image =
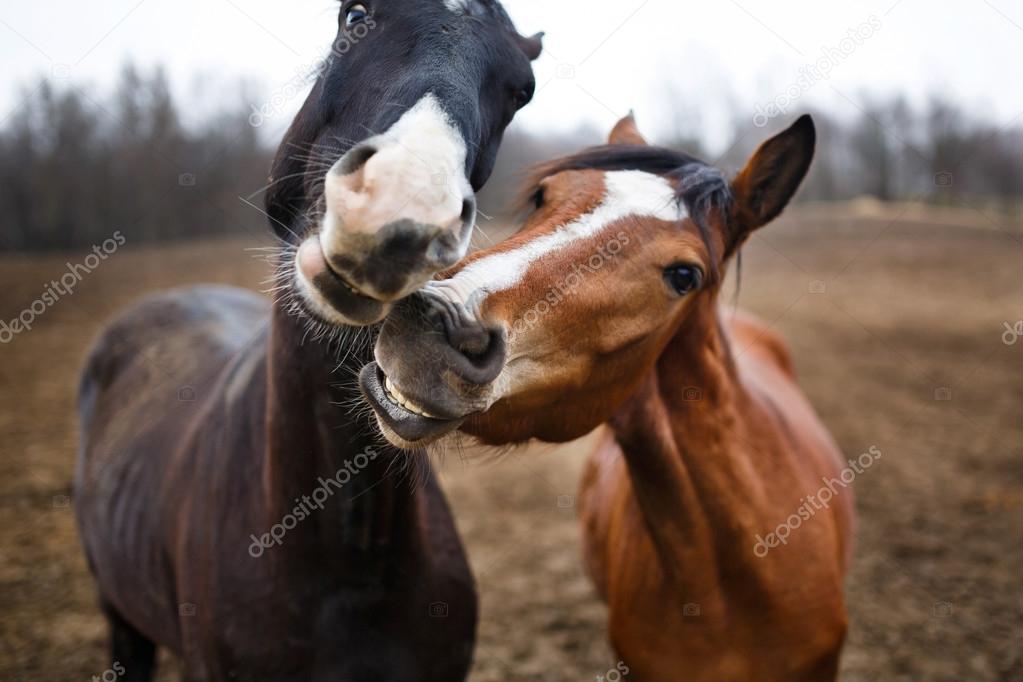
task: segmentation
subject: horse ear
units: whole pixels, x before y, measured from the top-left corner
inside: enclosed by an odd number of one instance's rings
[[[630,111],[628,115],[620,120],[615,126],[609,136],[608,142],[612,145],[636,145],[647,146],[648,142],[639,131],[635,119],[634,112]]]
[[[544,36],[544,32],[538,32],[532,36],[526,37],[516,34],[516,42],[525,55],[532,61],[538,59],[542,52],[543,47],[542,43]]]
[[[734,199],[735,241],[740,241],[750,232],[770,222],[780,215],[795,193],[807,173],[814,155],[816,139],[816,128],[810,115],[803,115],[791,127],[764,143],[755,153],[742,171],[737,175],[732,184],[732,191]]]

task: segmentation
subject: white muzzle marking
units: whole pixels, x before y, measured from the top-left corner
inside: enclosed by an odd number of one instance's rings
[[[345,248],[345,238],[354,235],[373,235],[389,224],[404,220],[429,227],[456,230],[461,228],[463,202],[474,194],[465,173],[467,152],[464,140],[433,94],[427,94],[388,130],[361,143],[357,148],[370,148],[376,151],[361,167],[347,174],[340,174],[341,160],[325,176],[326,209],[321,231],[321,243],[327,256]]]

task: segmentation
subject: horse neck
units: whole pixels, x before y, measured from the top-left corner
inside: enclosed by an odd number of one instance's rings
[[[728,560],[721,553],[748,553],[741,519],[742,511],[756,493],[757,482],[735,439],[740,436],[747,403],[745,393],[737,378],[732,357],[718,319],[716,294],[698,302],[667,346],[640,390],[616,415],[611,424],[626,461],[635,498],[644,525],[666,574],[676,579],[696,580],[701,573],[711,579],[717,573],[715,562]],[[726,546],[732,536],[737,541],[734,547]]]
[[[368,413],[360,408],[355,372],[371,359],[371,345],[308,337],[305,322],[275,304],[270,337],[266,426],[267,455],[262,472],[267,499],[268,523],[277,523],[303,505],[311,512],[287,533],[285,545],[300,553],[303,548],[316,553],[318,561],[351,556],[352,551],[379,555],[395,547],[407,548],[414,539],[398,536],[419,526],[413,521],[419,512],[416,492],[401,474],[410,459],[395,449],[380,443]]]

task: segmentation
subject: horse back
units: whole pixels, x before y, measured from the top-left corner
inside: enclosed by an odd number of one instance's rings
[[[173,397],[183,402],[195,401],[195,386],[188,382],[209,383],[202,378],[211,379],[205,371],[222,363],[245,344],[269,313],[269,301],[248,291],[231,287],[202,286],[170,291],[145,298],[109,324],[92,346],[81,375],[78,390],[78,406],[83,432],[87,433],[98,410],[109,397],[111,389],[128,390],[134,387],[149,389],[162,385],[170,389],[175,382],[180,385]],[[130,403],[129,396],[119,394],[119,403]]]
[[[225,287],[205,286],[167,292],[144,299],[108,325],[90,350],[79,384],[78,403],[81,436],[74,485],[75,508],[82,542],[103,598],[142,631],[156,640],[173,643],[179,638],[174,624],[179,606],[170,563],[166,532],[175,522],[167,517],[176,507],[165,484],[175,469],[175,461],[188,432],[202,413],[220,374],[265,325],[269,301],[248,291]],[[170,617],[141,623],[141,614],[167,613]],[[119,603],[117,595],[132,594],[134,603]]]

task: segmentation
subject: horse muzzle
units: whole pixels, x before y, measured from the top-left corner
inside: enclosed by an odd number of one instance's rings
[[[466,148],[462,137],[431,94],[403,115],[386,133],[369,138],[352,148],[334,163],[323,179],[323,214],[317,230],[300,247],[296,263],[299,288],[309,309],[329,323],[368,325],[382,320],[395,302],[412,294],[433,278],[435,274],[456,264],[467,253],[476,217],[476,198],[466,175]]]
[[[360,388],[376,415],[382,433],[395,446],[410,449],[425,446],[456,430],[468,416],[486,411],[494,401],[496,383],[504,369],[507,357],[505,335],[502,329],[490,327],[476,320],[460,305],[423,291],[400,302],[386,319],[376,344],[376,362],[365,367],[360,374]]]

